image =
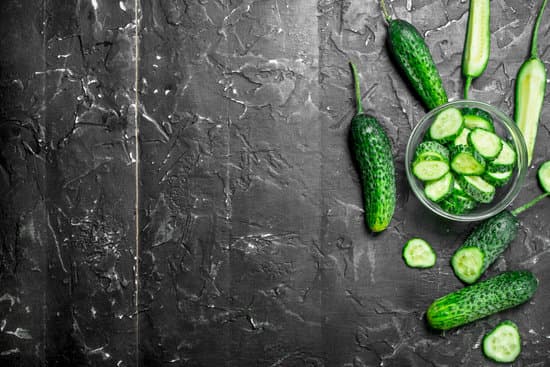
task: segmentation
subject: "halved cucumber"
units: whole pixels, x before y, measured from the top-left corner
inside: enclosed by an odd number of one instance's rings
[[[413,164],[413,174],[419,179],[423,181],[431,181],[436,180],[444,176],[450,170],[449,165],[447,161],[443,161],[438,159],[433,159],[433,157],[429,157],[420,160],[416,160]]]
[[[508,170],[510,171],[500,172],[487,172],[481,177],[491,184],[496,187],[500,187],[505,185],[511,178],[513,175],[513,170]]]
[[[478,128],[474,128],[468,136],[468,141],[469,145],[473,147],[478,153],[486,159],[490,160],[496,158],[499,154],[502,149],[503,143],[499,136],[491,132]]]
[[[465,115],[464,118],[465,127],[471,130],[476,129],[474,128],[479,128],[483,129],[487,131],[494,132],[494,128],[493,123],[488,120],[482,117],[473,115]]]
[[[443,177],[437,180],[428,182],[425,186],[424,190],[426,197],[435,202],[439,201],[450,195],[453,189],[453,184],[454,180],[453,175],[448,171]]]
[[[514,168],[517,160],[517,155],[515,151],[509,143],[503,140],[502,141],[502,148],[498,156],[493,160],[489,162],[488,161],[487,170],[491,172],[503,172],[508,171]]]
[[[540,184],[545,192],[550,192],[550,161],[547,161],[541,165],[538,171],[538,179]]]
[[[457,173],[463,175],[481,175],[485,170],[486,163],[483,157],[469,146],[462,145],[458,145],[451,148],[451,168]]]
[[[500,363],[511,363],[518,357],[521,351],[521,337],[517,325],[513,322],[509,320],[505,320],[497,325],[493,330],[486,334],[483,340],[483,352],[487,358]]]
[[[402,255],[407,266],[415,268],[428,268],[434,266],[436,261],[436,255],[433,249],[428,242],[420,238],[412,238],[404,246],[402,251]]]
[[[473,283],[481,276],[483,268],[485,254],[478,246],[468,246],[467,247],[463,247],[456,251],[451,260],[451,264],[455,272],[459,279],[469,284]]]
[[[421,160],[429,156],[435,157],[439,157],[440,160],[447,161],[449,160],[449,151],[446,147],[435,141],[427,141],[420,143],[417,147],[415,151],[415,160]]]
[[[459,181],[460,185],[464,188],[465,192],[469,195],[475,200],[481,203],[489,203],[493,200],[495,193],[495,187],[486,181],[482,178],[478,176],[459,176]]]
[[[461,132],[464,126],[464,118],[460,110],[451,107],[439,112],[429,130],[429,134],[430,138],[439,142],[443,143],[454,140]]]

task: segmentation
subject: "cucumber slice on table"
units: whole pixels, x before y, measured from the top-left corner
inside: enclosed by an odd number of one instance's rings
[[[412,238],[407,242],[403,248],[402,254],[404,259],[407,266],[415,268],[428,268],[434,266],[436,261],[436,255],[433,249],[428,242],[420,238]]]
[[[415,151],[415,160],[421,160],[427,157],[431,157],[438,158],[443,161],[449,161],[449,151],[446,147],[439,143],[435,141],[427,141],[420,143],[417,147]]]
[[[483,340],[483,352],[487,358],[500,363],[511,363],[518,357],[521,351],[521,337],[517,325],[513,322],[509,320],[505,320],[497,325],[493,330],[486,334]]]
[[[437,180],[428,182],[425,186],[424,191],[427,198],[435,202],[439,201],[450,195],[453,189],[453,185],[454,179],[452,173],[448,172],[441,178]]]
[[[468,136],[471,131],[471,130],[465,127],[459,136],[454,139],[453,145],[457,146],[458,145],[468,145]]]
[[[490,160],[496,158],[499,154],[502,149],[503,143],[499,136],[491,132],[478,128],[474,128],[471,132],[468,137],[468,141],[469,145],[473,147],[480,155],[486,159]]]
[[[503,140],[502,141],[502,148],[498,156],[493,160],[488,162],[487,166],[487,170],[491,172],[505,172],[510,170],[514,168],[516,164],[517,159],[517,155],[515,151],[509,143]]]
[[[538,279],[530,271],[507,271],[484,281],[466,287],[435,300],[429,307],[426,314],[427,321],[433,329],[446,330],[463,325],[526,302],[534,295],[538,286]]]
[[[436,180],[444,176],[450,170],[449,165],[447,161],[443,161],[438,159],[433,159],[432,157],[428,157],[428,158],[417,160],[413,163],[413,174],[419,179],[423,181],[429,181]]]
[[[460,145],[452,147],[451,152],[451,167],[456,173],[464,175],[478,175],[482,174],[485,170],[486,163],[483,157],[473,149],[471,147],[463,145]]]
[[[513,175],[513,170],[508,170],[510,171],[498,172],[487,172],[483,175],[483,179],[487,181],[489,183],[496,187],[500,187],[505,185],[505,184],[509,182],[509,181]]]
[[[541,165],[538,171],[538,176],[539,182],[545,192],[550,192],[550,161],[547,161]]]
[[[453,141],[462,131],[464,127],[464,118],[459,109],[451,107],[443,110],[444,111],[439,112],[429,129],[429,135],[431,139],[444,143],[449,141]]]
[[[460,185],[464,188],[465,192],[469,195],[475,200],[481,203],[489,203],[493,200],[495,193],[495,187],[486,181],[482,178],[478,176],[459,176],[458,180],[459,180]]]

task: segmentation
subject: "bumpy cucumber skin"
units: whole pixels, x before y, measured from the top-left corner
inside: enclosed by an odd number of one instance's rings
[[[463,244],[455,252],[455,256],[462,248],[469,247],[477,247],[485,254],[482,268],[479,274],[481,276],[494,261],[505,251],[508,246],[517,236],[519,224],[517,218],[509,211],[505,210],[494,216],[486,220],[476,227]],[[478,279],[474,279],[469,283],[474,283]],[[458,270],[453,268],[456,274]],[[462,279],[458,273],[458,277]]]
[[[390,51],[399,66],[408,78],[414,89],[426,107],[430,110],[448,102],[448,98],[439,73],[434,62],[430,52],[422,36],[413,25],[403,20],[397,19],[389,20],[388,30],[389,34],[388,42]]]
[[[489,203],[493,200],[495,193],[495,189],[491,192],[481,192],[466,180],[466,176],[459,175],[458,180],[459,184],[463,187],[465,192],[476,201],[482,203]]]
[[[390,141],[382,127],[374,117],[364,114],[358,114],[351,120],[351,129],[354,151],[361,173],[365,206],[365,217],[367,225],[373,232],[380,232],[387,228],[391,221],[395,209],[396,199],[395,171],[392,150]]]
[[[420,158],[424,155],[428,155],[437,157],[438,155],[442,160],[447,161],[449,160],[449,151],[446,147],[439,143],[435,141],[424,141],[418,145],[415,151],[415,160]]]
[[[465,193],[461,194],[456,192],[452,192],[451,195],[442,200],[439,204],[441,208],[447,212],[452,214],[459,215],[469,212],[477,206],[477,202],[470,198]]]
[[[533,296],[538,286],[538,279],[530,271],[507,271],[487,280],[466,287],[435,300],[429,307],[426,314],[429,325],[435,329],[446,330],[466,324],[506,309],[514,307],[526,302]]]

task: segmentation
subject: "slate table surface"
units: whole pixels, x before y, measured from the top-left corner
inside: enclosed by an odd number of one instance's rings
[[[404,150],[412,128],[426,112],[388,58],[385,23],[375,0],[78,0],[3,0],[0,15],[0,365],[11,366],[490,366],[480,348],[481,337],[501,320],[512,319],[520,326],[524,348],[514,366],[550,366],[550,203],[541,203],[522,216],[518,239],[488,271],[489,276],[508,269],[530,269],[540,279],[540,289],[528,304],[442,334],[427,329],[423,314],[433,299],[461,287],[449,265],[450,256],[474,225],[446,222],[425,209],[411,192],[404,173]],[[358,64],[366,109],[380,119],[393,144],[397,173],[397,208],[391,226],[378,236],[366,231],[359,177],[350,154],[348,136],[354,105],[348,59]],[[512,115],[516,72],[527,56],[538,1],[500,0],[491,2],[491,57],[485,74],[473,83],[471,98],[492,104]],[[397,0],[388,2],[395,16],[412,22],[426,38],[451,100],[462,96],[461,59],[469,5],[467,1]],[[544,103],[533,165],[514,207],[540,194],[535,168],[550,157],[550,104]],[[426,271],[407,268],[401,258],[402,245],[415,235],[431,241],[439,257],[435,267]],[[550,13],[546,13],[540,31],[540,57],[549,62]]]

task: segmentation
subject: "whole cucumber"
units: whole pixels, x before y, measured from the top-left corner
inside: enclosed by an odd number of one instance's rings
[[[426,107],[430,110],[448,102],[447,95],[442,82],[441,77],[431,55],[430,51],[423,38],[416,28],[408,22],[398,19],[392,19],[385,6],[384,0],[381,1],[382,10],[388,24],[388,46],[391,54],[399,67],[409,80],[411,85]]]
[[[380,232],[387,228],[391,221],[395,209],[396,199],[395,171],[391,143],[384,130],[375,117],[363,113],[358,75],[354,64],[350,63],[354,79],[357,108],[357,113],[351,121],[351,133],[353,144],[353,151],[359,166],[363,188],[363,192],[365,207],[365,218],[367,226],[374,232]]]
[[[460,326],[526,302],[533,296],[538,286],[538,279],[530,271],[507,271],[487,280],[466,287],[435,300],[429,307],[426,314],[429,325],[434,329],[445,330]]]

